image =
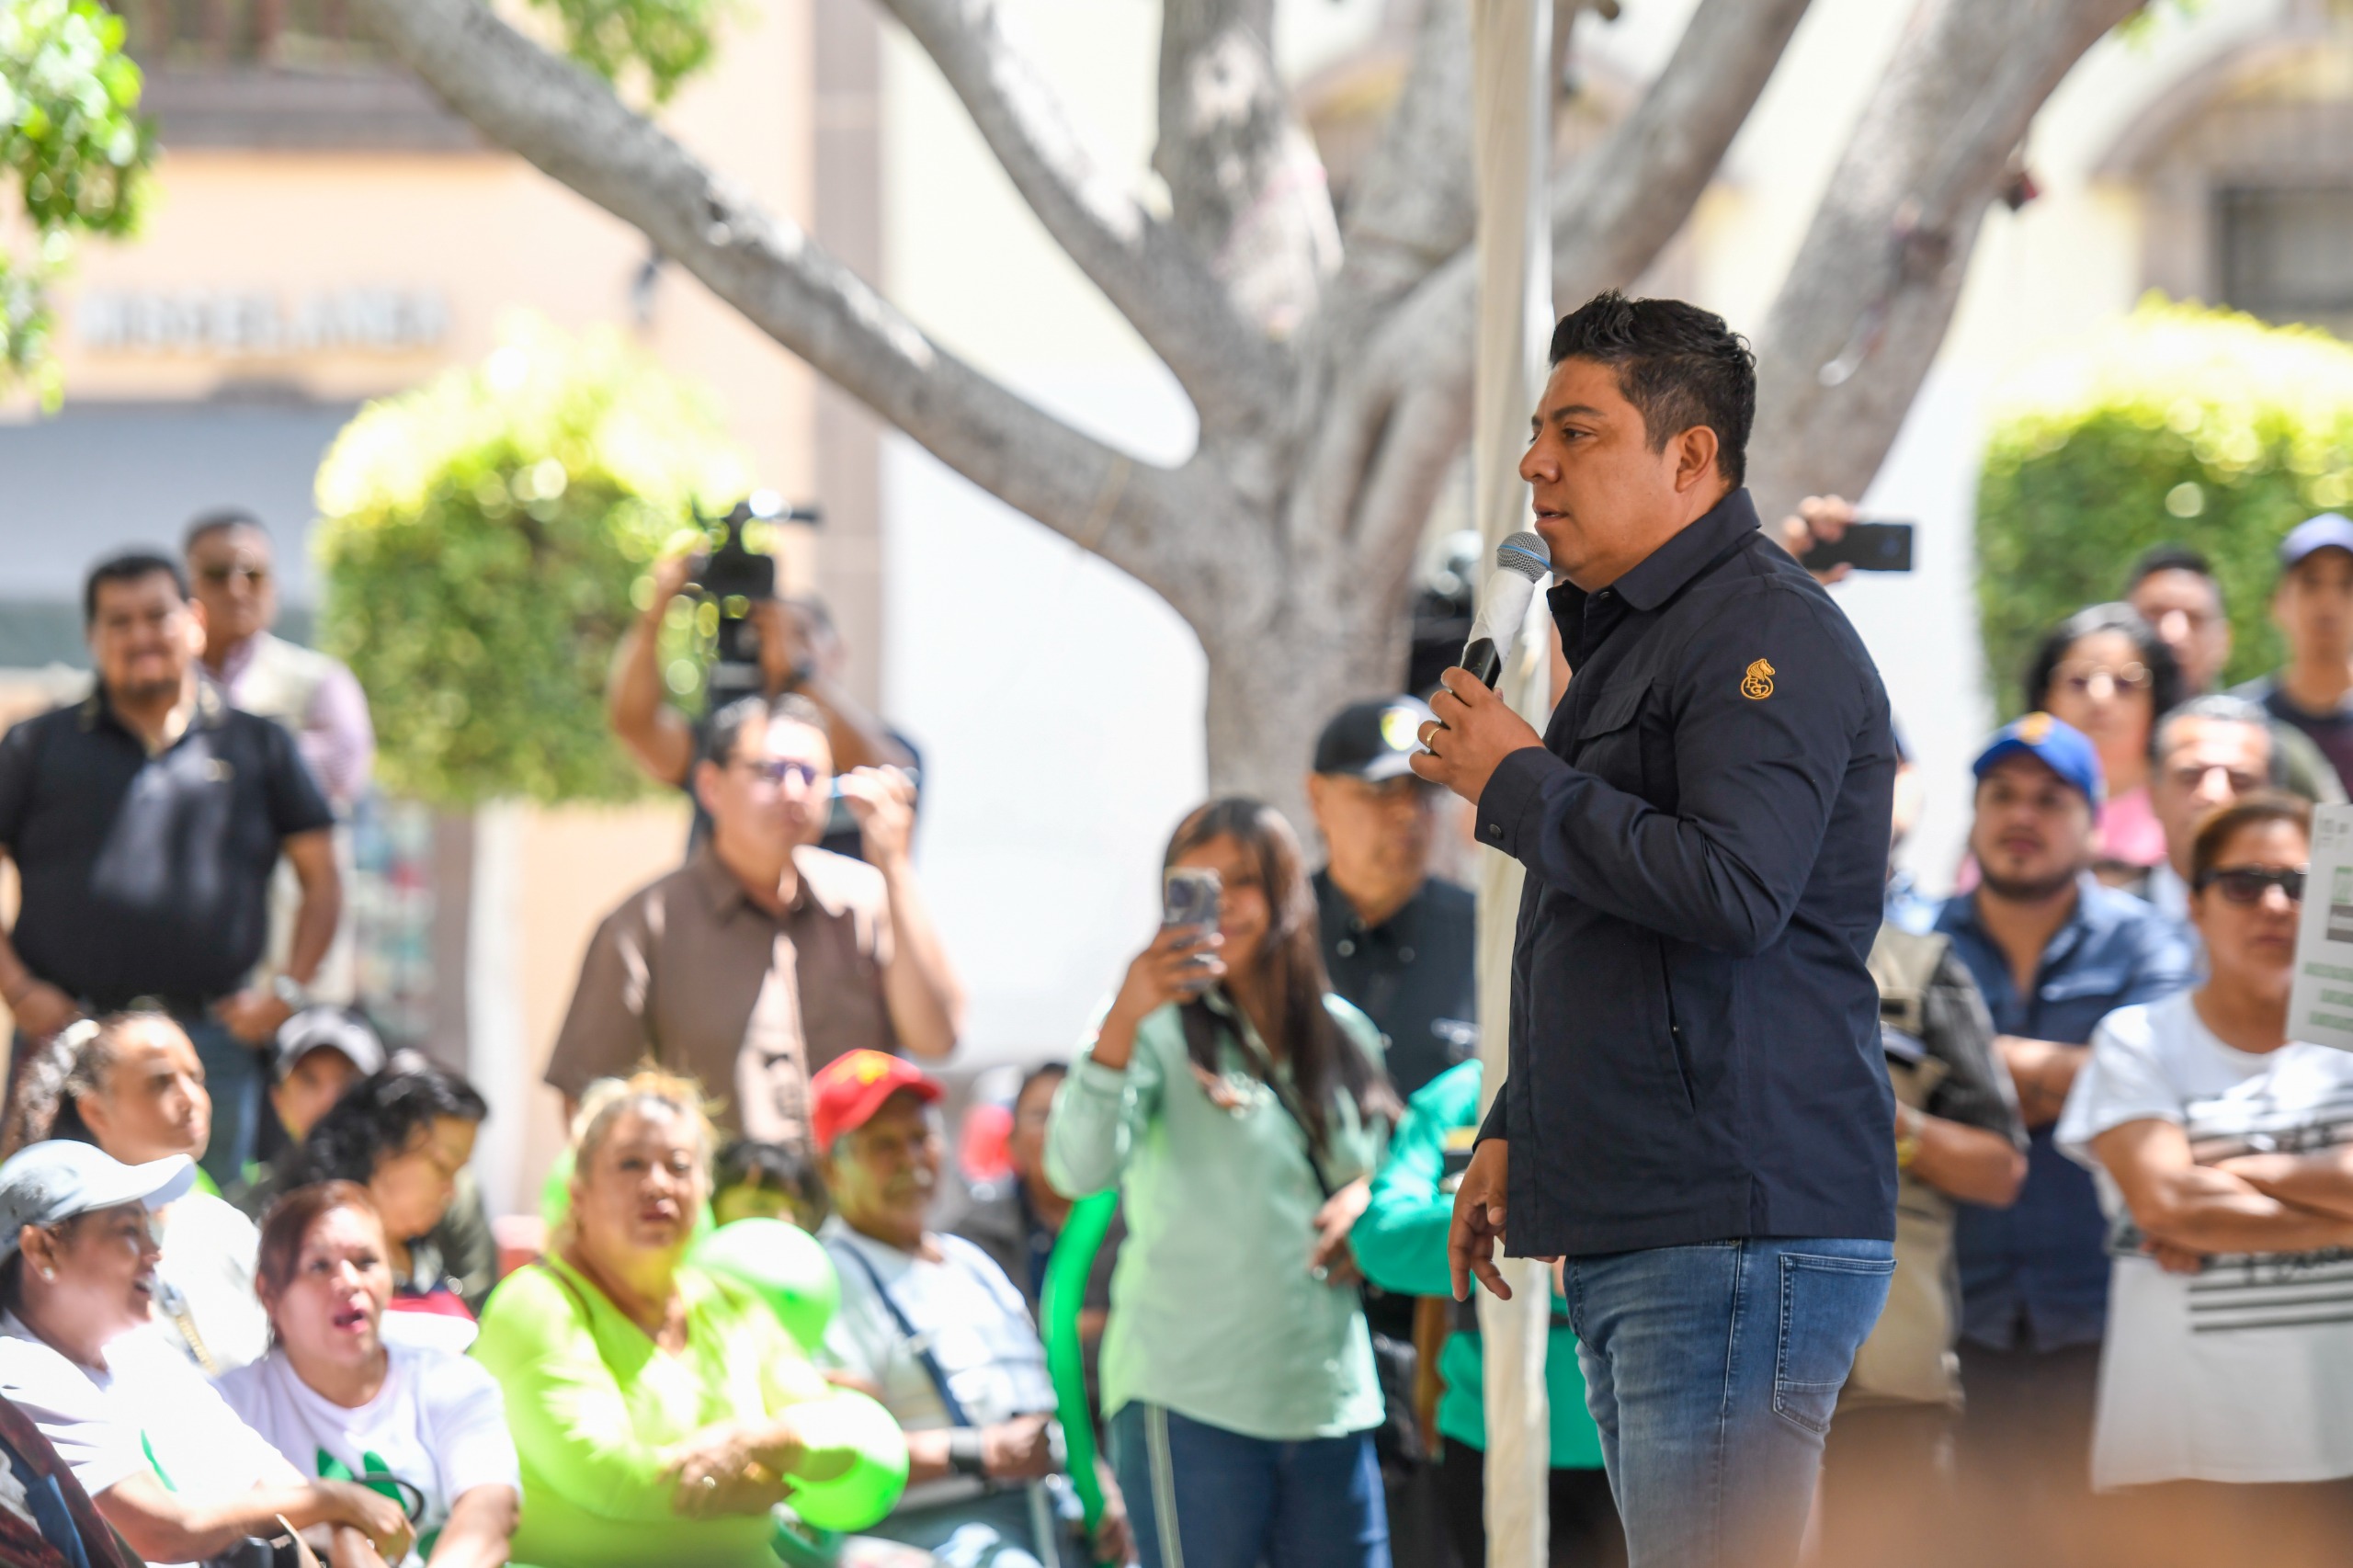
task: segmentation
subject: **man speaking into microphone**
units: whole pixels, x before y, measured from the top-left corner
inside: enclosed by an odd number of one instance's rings
[[[1414,769],[1476,803],[1479,838],[1527,867],[1512,968],[1508,1068],[1456,1199],[1449,1246],[1458,1296],[1472,1276],[1507,1297],[1492,1252],[1563,1259],[1563,1284],[1634,1568],[1777,1568],[1795,1562],[1832,1408],[1856,1351],[1878,1318],[1893,1268],[1895,1125],[1867,956],[1880,920],[1896,749],[1884,689],[1860,639],[1813,578],[1763,533],[1742,478],[1756,396],[1753,354],[1719,317],[1677,301],[1630,301],[1611,291],[1559,322],[1521,473],[1559,585],[1548,596],[1574,677],[1541,736],[1465,669],[1449,672]]]

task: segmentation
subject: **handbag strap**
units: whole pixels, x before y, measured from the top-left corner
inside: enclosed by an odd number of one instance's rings
[[[828,1250],[853,1260],[867,1278],[888,1314],[933,1383],[952,1427],[968,1428],[975,1426],[950,1387],[949,1379],[930,1347],[928,1336],[919,1334],[885,1286],[874,1266],[854,1242],[837,1237]]]

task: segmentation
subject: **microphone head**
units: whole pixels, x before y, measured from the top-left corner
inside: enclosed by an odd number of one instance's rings
[[[1531,531],[1518,531],[1508,536],[1495,548],[1495,565],[1500,571],[1507,571],[1525,577],[1531,583],[1539,582],[1551,572],[1548,547],[1540,536]]]

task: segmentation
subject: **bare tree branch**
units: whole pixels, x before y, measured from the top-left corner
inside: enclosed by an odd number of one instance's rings
[[[1626,284],[1638,276],[1685,222],[1761,91],[1807,6],[1807,0],[1701,0],[1677,48],[1636,109],[1553,185],[1555,301],[1572,307],[1600,289]],[[1388,321],[1370,355],[1358,400],[1381,410],[1387,430],[1374,466],[1353,498],[1348,523],[1372,559],[1389,562],[1412,548],[1444,467],[1467,433],[1476,291],[1475,257],[1466,249],[1423,282]],[[1396,414],[1400,402],[1410,402],[1410,415]]]
[[[964,105],[984,141],[1049,233],[1132,324],[1190,393],[1207,426],[1244,426],[1265,419],[1281,403],[1289,369],[1280,349],[1236,309],[1203,258],[1176,229],[1142,208],[1125,183],[1096,159],[1045,78],[1009,34],[996,0],[879,0],[922,45]]]
[[[1806,493],[1860,494],[1877,472],[1945,335],[1985,210],[2009,181],[2012,161],[2039,107],[2090,45],[2139,7],[2140,0],[1922,0],[1852,136],[1764,329],[1750,485],[1768,517],[1780,515]]]
[[[1159,139],[1152,161],[1169,188],[1175,224],[1203,254],[1244,313],[1277,337],[1289,337],[1313,314],[1325,279],[1340,264],[1340,241],[1323,164],[1304,128],[1298,122],[1272,52],[1272,0],[1164,0],[1158,80]]]
[[[1472,104],[1468,15],[1463,0],[1428,0],[1417,28],[1409,73],[1374,149],[1354,181],[1345,232],[1345,260],[1335,293],[1351,302],[1387,302],[1457,255],[1472,240],[1476,211],[1471,135]]]
[[[1631,283],[1679,230],[1761,93],[1807,9],[1808,0],[1703,0],[1687,25],[1675,51],[1631,115],[1616,126],[1602,145],[1573,165],[1553,186],[1553,287],[1556,305],[1571,309],[1601,289]]]
[[[1174,521],[1215,505],[1222,488],[1198,461],[1173,472],[1130,458],[1065,426],[939,347],[887,301],[786,221],[761,213],[722,185],[664,131],[620,103],[602,81],[537,47],[474,0],[355,0],[367,26],[462,116],[550,175],[636,227],[762,330],[917,440],[951,467],[1017,509],[1110,559],[1186,611],[1214,599],[1209,571]]]

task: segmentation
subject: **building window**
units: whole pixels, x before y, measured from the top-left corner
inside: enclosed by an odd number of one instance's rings
[[[165,68],[263,64],[298,68],[338,65],[369,54],[365,37],[355,37],[347,0],[108,0],[111,6],[125,17],[131,52],[151,65]]]
[[[2228,304],[2277,323],[2304,323],[2353,337],[2353,186],[2287,187],[2224,187],[2216,193],[2215,226],[2222,299]]]

